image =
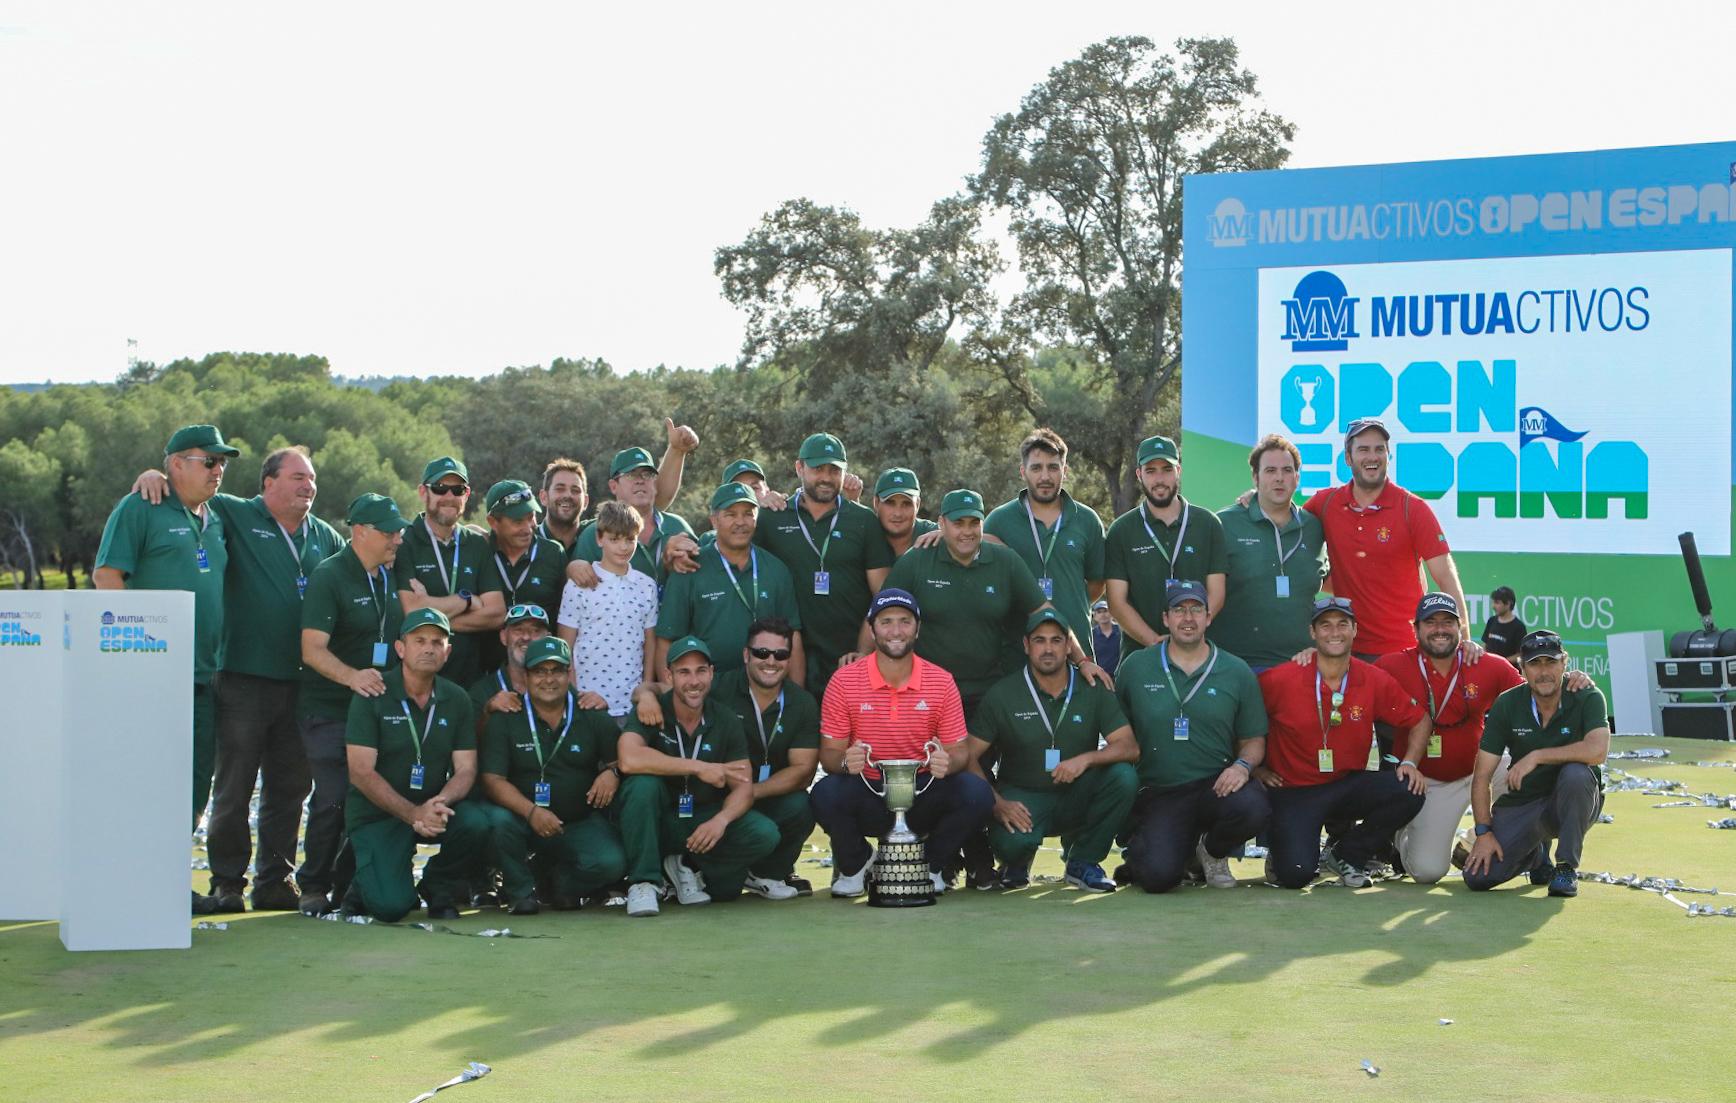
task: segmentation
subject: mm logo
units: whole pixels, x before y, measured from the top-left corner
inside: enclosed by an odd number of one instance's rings
[[[1347,351],[1349,340],[1359,336],[1356,330],[1356,309],[1359,299],[1349,296],[1344,282],[1331,272],[1320,270],[1308,274],[1299,281],[1291,298],[1282,301],[1285,322],[1282,340],[1291,342],[1292,351],[1299,352]]]
[[[1207,218],[1207,238],[1216,247],[1245,245],[1252,234],[1252,221],[1241,202],[1229,196],[1222,200]]]
[[[101,623],[105,626],[112,626],[115,622],[115,617],[112,611],[104,611],[101,616]]]

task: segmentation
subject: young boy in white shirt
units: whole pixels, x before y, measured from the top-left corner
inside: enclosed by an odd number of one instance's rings
[[[592,588],[581,588],[569,579],[565,585],[555,631],[571,646],[573,684],[578,692],[595,691],[607,701],[609,714],[619,727],[627,721],[633,689],[649,676],[655,647],[654,629],[659,611],[656,581],[630,565],[644,520],[634,507],[612,501],[601,504],[594,525],[602,559],[594,565],[599,584]]]

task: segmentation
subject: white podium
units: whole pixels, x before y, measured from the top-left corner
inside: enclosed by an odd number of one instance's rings
[[[1658,695],[1655,691],[1655,663],[1667,657],[1663,632],[1655,631],[1612,633],[1607,638],[1611,695],[1610,707],[1613,715],[1617,734],[1662,733],[1663,725]]]
[[[189,916],[191,829],[193,595],[184,591],[72,591],[64,594],[61,685],[62,719],[57,784],[60,836],[60,938],[68,950],[185,949],[191,945]]]
[[[51,920],[59,918],[62,858],[60,800],[63,643],[63,595],[62,591],[0,591],[0,700],[5,714],[0,723],[0,775],[10,779],[8,796],[0,802],[0,838],[7,842],[0,856],[0,918],[16,920]]]

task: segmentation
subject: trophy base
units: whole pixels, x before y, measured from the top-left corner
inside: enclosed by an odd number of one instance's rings
[[[900,908],[931,906],[936,903],[934,886],[926,856],[926,849],[923,841],[895,841],[883,838],[870,871],[868,904],[873,907]]]

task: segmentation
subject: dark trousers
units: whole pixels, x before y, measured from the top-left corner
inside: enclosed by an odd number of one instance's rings
[[[349,785],[346,744],[346,725],[344,721],[320,717],[303,717],[300,722],[300,732],[312,781],[304,843],[304,860],[295,877],[302,892],[331,892],[335,887],[334,868],[345,837],[344,805]]]
[[[809,793],[815,818],[831,841],[834,870],[849,876],[861,870],[872,856],[866,837],[883,835],[893,825],[893,815],[882,796],[870,789],[861,776],[842,773],[824,776]],[[940,870],[948,856],[957,852],[969,834],[981,833],[993,808],[994,794],[988,783],[974,773],[964,772],[930,782],[905,817],[911,829],[927,839],[927,853],[932,870]],[[929,781],[929,774],[919,777],[918,787]]]
[[[451,806],[452,814],[439,837],[425,838],[397,819],[379,819],[358,825],[353,833],[356,866],[354,886],[367,913],[384,922],[397,922],[416,907],[419,892],[414,880],[413,860],[420,843],[438,844],[440,850],[425,864],[419,894],[431,905],[461,904],[463,886],[474,874],[488,843],[488,816],[466,800]]]
[[[1267,791],[1271,806],[1269,866],[1271,878],[1283,888],[1303,888],[1314,880],[1319,870],[1321,828],[1329,820],[1347,825],[1334,846],[1339,859],[1360,868],[1423,808],[1424,796],[1411,793],[1395,771],[1355,771],[1331,782],[1309,786],[1284,786]]]
[[[311,785],[306,756],[295,717],[299,683],[230,672],[223,675],[217,699],[217,738],[213,804],[207,830],[212,892],[244,889],[249,860],[254,859],[255,887],[287,881],[294,869],[302,808]],[[257,856],[253,854],[249,814],[256,779],[260,784]]]
[[[197,830],[199,820],[205,812],[211,793],[216,743],[216,717],[215,694],[217,677],[209,684],[195,684],[193,701],[192,816],[192,830]]]
[[[1519,804],[1494,807],[1491,827],[1504,856],[1492,862],[1488,870],[1480,875],[1465,874],[1464,881],[1472,890],[1488,890],[1530,869],[1546,857],[1549,840],[1555,839],[1555,862],[1577,869],[1581,859],[1584,835],[1598,822],[1604,800],[1596,772],[1582,763],[1567,763],[1560,768],[1554,788],[1547,797]]]
[[[1213,791],[1216,775],[1178,786],[1142,789],[1136,797],[1128,840],[1123,857],[1131,880],[1150,893],[1165,893],[1180,884],[1202,834],[1208,854],[1215,858],[1226,858],[1267,827],[1272,811],[1264,786],[1250,780],[1229,796],[1219,797]]]

